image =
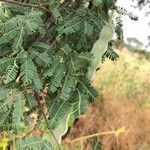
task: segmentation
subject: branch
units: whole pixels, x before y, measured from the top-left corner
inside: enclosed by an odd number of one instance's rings
[[[37,102],[39,110],[40,110],[44,118],[46,124],[48,127],[48,121],[46,116],[43,110],[43,107],[40,101],[39,94],[36,92],[34,92]],[[52,130],[50,128],[49,130],[56,143],[58,150],[61,150],[61,148]]]
[[[19,2],[12,0],[0,0],[2,2],[14,4],[19,5],[25,7],[27,7],[36,8],[48,13],[49,14],[50,14],[51,16],[52,12],[44,7],[43,6],[30,4]]]
[[[108,22],[110,24],[112,24],[113,19],[115,11],[113,8]]]
[[[66,7],[73,1],[71,0],[65,0],[59,7],[59,11],[62,12],[65,8]]]
[[[121,134],[125,132],[126,130],[125,131],[125,126],[124,126],[120,128],[117,129],[117,130],[102,132],[96,133],[89,135],[77,138],[73,140],[69,140],[65,142],[67,143],[71,143],[79,141],[85,139],[94,138],[92,137],[100,136],[104,135],[113,134],[117,137]]]

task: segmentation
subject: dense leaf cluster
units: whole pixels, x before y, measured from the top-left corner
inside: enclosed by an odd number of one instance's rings
[[[97,39],[100,31],[104,25],[108,22],[109,16],[108,10],[114,7],[114,0],[95,0],[88,2],[84,1],[72,1],[67,0],[63,1],[59,0],[49,0],[37,1],[33,0],[13,1],[1,0],[0,5],[0,85],[0,132],[7,132],[9,137],[15,137],[10,139],[10,146],[12,141],[16,141],[16,146],[18,150],[36,149],[49,150],[54,148],[55,142],[47,135],[48,129],[52,132],[60,125],[64,117],[71,113],[74,118],[80,117],[86,111],[88,103],[90,103],[98,94],[86,77],[87,70],[92,58],[90,51],[94,43]],[[106,57],[116,58],[109,51],[109,57],[107,51]],[[37,130],[41,133],[35,136],[35,130]],[[34,119],[30,117],[34,115]]]

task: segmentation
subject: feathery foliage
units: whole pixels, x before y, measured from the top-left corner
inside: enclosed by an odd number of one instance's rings
[[[116,9],[120,16],[121,11],[132,19],[134,18],[133,16],[115,5],[115,1],[111,0],[107,1],[103,0],[93,0],[89,2],[88,0],[77,1],[69,0],[45,0],[43,1],[27,0],[18,1],[0,0],[0,75],[1,79],[0,96],[0,132],[9,132],[10,144],[12,143],[16,145],[16,150],[26,150],[30,149],[35,150],[48,150],[56,148],[61,149],[55,136],[55,130],[61,123],[62,118],[71,114],[76,118],[82,115],[86,112],[87,107],[98,94],[94,87],[92,87],[91,83],[86,77],[87,72],[92,60],[92,55],[90,52],[95,42],[98,38],[101,30],[112,18],[110,18],[109,9]],[[110,49],[103,56],[114,60],[119,57],[115,52]],[[118,21],[114,27],[118,36],[122,37],[121,25]],[[43,135],[46,130],[50,131],[51,135],[48,135],[52,138],[45,138]],[[38,135],[36,135],[36,130],[40,131]],[[47,140],[53,138],[53,140]]]
[[[106,58],[111,59],[109,60],[116,61],[119,57],[119,55],[114,51],[113,46],[113,41],[110,41],[108,44],[108,46],[107,51],[103,54],[102,59],[102,64],[104,62]]]

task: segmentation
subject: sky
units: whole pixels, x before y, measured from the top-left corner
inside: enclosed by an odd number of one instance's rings
[[[130,37],[134,37],[136,38],[141,42],[142,42],[144,46],[148,45],[148,40],[147,38],[150,34],[150,25],[148,25],[150,22],[150,13],[149,16],[146,16],[145,14],[146,10],[147,12],[150,11],[150,9],[147,7],[143,8],[145,9],[140,10],[131,6],[136,5],[136,3],[131,0],[118,0],[117,3],[117,5],[122,7],[126,9],[139,17],[138,21],[133,21],[129,19],[130,18],[126,16],[121,19],[123,19],[123,23],[124,37],[125,42],[128,40],[126,39]],[[148,51],[150,48],[149,46]]]

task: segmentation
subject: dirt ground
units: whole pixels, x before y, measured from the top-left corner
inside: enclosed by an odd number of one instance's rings
[[[98,100],[95,104],[89,106],[89,109],[87,113],[76,122],[66,138],[73,139],[80,137],[84,135],[87,135],[100,132],[110,131],[115,130],[123,126],[125,126],[125,132],[120,135],[118,139],[114,136],[116,135],[111,135],[99,136],[100,140],[102,141],[103,147],[104,150],[149,150],[150,148],[150,110],[148,109],[136,110],[133,104],[131,103],[127,103],[119,101],[115,101],[110,99],[111,100],[104,101],[100,103]],[[82,141],[83,145],[79,142],[73,144],[68,146],[72,147],[76,147],[76,146],[80,149],[84,146],[83,150],[92,150],[91,145],[91,139]]]

